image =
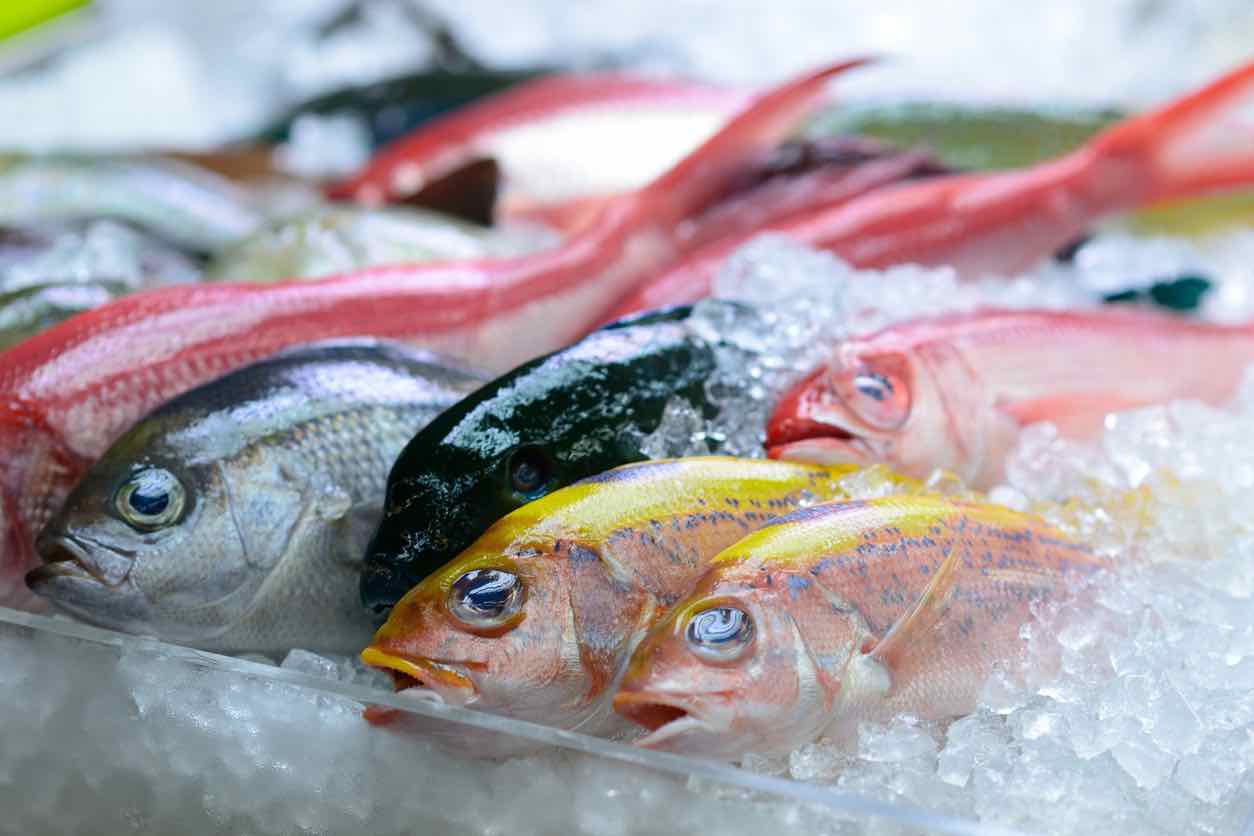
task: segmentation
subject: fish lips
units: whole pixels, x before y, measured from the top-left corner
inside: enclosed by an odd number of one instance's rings
[[[768,427],[765,442],[768,458],[827,465],[851,464],[866,465],[878,461],[878,455],[872,440],[841,422],[825,416],[821,418],[808,416],[773,417]]]
[[[362,651],[360,658],[368,665],[381,669],[392,675],[397,692],[422,699],[464,707],[471,706],[477,700],[479,692],[476,682],[463,670],[480,664],[472,662],[439,661],[397,653],[371,646]],[[366,720],[378,724],[388,722],[398,712],[394,709],[372,706],[366,710]]]
[[[25,579],[29,589],[50,601],[54,606],[88,622],[111,628],[128,629],[149,623],[150,609],[147,599],[130,581],[129,574],[134,562],[133,558],[87,538],[69,534],[65,535],[41,535],[36,546],[45,563],[28,572]]]
[[[733,717],[733,698],[729,694],[714,693],[677,695],[660,692],[638,691],[621,691],[613,697],[613,707],[617,713],[634,723],[648,729],[650,733],[634,743],[641,748],[695,755],[718,756],[724,754],[720,741],[730,727]]]

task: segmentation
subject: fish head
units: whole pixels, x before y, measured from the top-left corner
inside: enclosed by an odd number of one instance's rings
[[[697,592],[671,610],[635,650],[613,703],[615,712],[650,732],[636,744],[646,748],[717,758],[735,758],[747,752],[785,751],[806,741],[796,730],[821,728],[824,712],[840,685],[821,671],[794,618],[797,587],[773,573],[742,581],[703,581]],[[829,628],[840,634],[829,637],[836,647],[847,647],[851,640],[842,621]]]
[[[27,586],[57,607],[94,624],[135,632],[152,633],[171,640],[203,643],[226,632],[253,608],[258,590],[287,550],[291,531],[308,510],[297,479],[277,465],[275,458],[257,447],[241,449],[231,423],[200,420],[181,409],[154,412],[121,438],[88,471],[38,537],[35,546],[44,563],[27,574]]]
[[[567,728],[584,727],[598,717],[610,717],[608,698],[629,653],[629,643],[639,636],[638,620],[647,610],[641,591],[615,582],[594,550],[569,541],[520,538],[507,544],[500,538],[509,518],[495,525],[466,552],[410,590],[393,609],[361,659],[392,674],[397,690],[436,697],[443,701]]]
[[[917,380],[915,363],[909,353],[902,351],[863,350],[858,344],[846,343],[831,361],[813,371],[786,393],[775,408],[768,423],[766,443],[770,457],[829,464],[868,464],[893,461],[913,423]]]

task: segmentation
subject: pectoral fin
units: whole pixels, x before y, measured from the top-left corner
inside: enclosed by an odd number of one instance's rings
[[[954,548],[932,572],[931,579],[911,609],[893,624],[887,633],[866,652],[867,657],[883,666],[896,688],[917,668],[944,655],[942,645],[947,636],[943,628],[949,620],[951,600],[960,563],[959,548]]]

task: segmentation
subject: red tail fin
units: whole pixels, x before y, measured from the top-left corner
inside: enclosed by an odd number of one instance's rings
[[[1197,91],[1181,98],[1156,111],[1124,121],[1094,139],[1089,146],[1090,151],[1100,156],[1134,159],[1147,181],[1141,185],[1149,191],[1140,196],[1140,202],[1151,202],[1216,190],[1254,184],[1254,61]]]
[[[746,164],[778,144],[825,97],[827,81],[838,74],[870,62],[871,58],[858,58],[823,68],[777,87],[757,97],[743,110],[708,140],[642,191],[641,198],[656,203],[664,223],[677,223],[701,210],[726,189],[728,178],[742,172]]]

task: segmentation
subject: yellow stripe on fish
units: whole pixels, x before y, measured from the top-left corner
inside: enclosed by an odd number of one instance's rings
[[[397,605],[362,658],[392,671],[400,688],[423,687],[446,699],[561,727],[599,730],[613,719],[608,700],[634,645],[666,608],[689,592],[716,554],[767,523],[818,502],[849,498],[851,489],[868,489],[857,469],[721,457],[698,457],[627,465],[555,492],[505,516],[453,561],[412,589]],[[876,489],[920,491],[919,482],[886,474]],[[434,664],[463,678],[422,676]]]
[[[1037,517],[998,506],[939,497],[913,496],[827,504],[803,509],[753,533],[712,559],[710,571],[636,649],[614,704],[620,713],[653,731],[642,745],[693,754],[734,757],[749,751],[786,751],[824,734],[847,738],[862,720],[883,720],[901,711],[937,720],[972,710],[984,682],[996,665],[1012,663],[1021,647],[1020,630],[1035,608],[1067,594],[1107,562]]]

